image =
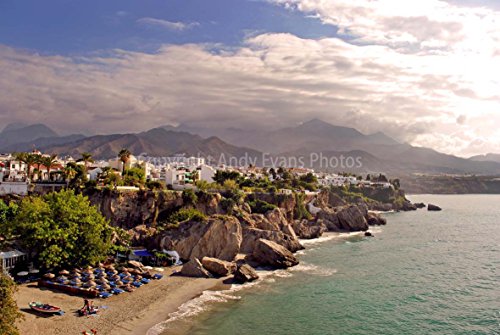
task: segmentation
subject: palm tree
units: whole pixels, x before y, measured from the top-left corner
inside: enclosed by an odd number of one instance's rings
[[[77,173],[76,164],[73,162],[68,162],[65,167],[64,170],[66,177],[68,185],[70,181],[74,179]]]
[[[26,158],[25,163],[27,164],[28,174],[28,178],[30,182],[31,182],[33,171],[32,172],[32,167],[36,164],[37,158],[35,154],[29,153],[26,156]]]
[[[54,165],[54,164],[57,160],[57,155],[53,154],[49,156],[43,156],[42,159],[42,164],[46,167],[48,180],[50,180],[50,173],[51,169]]]
[[[39,154],[33,154],[34,160],[34,165],[38,166],[37,167],[36,171],[37,171],[39,180],[41,177],[41,175],[40,166],[43,165],[43,156]]]
[[[94,159],[92,158],[92,154],[88,152],[85,152],[81,154],[82,158],[77,161],[82,162],[84,162],[86,172],[88,169],[88,164],[90,163],[94,163]]]
[[[124,148],[119,152],[118,157],[122,162],[122,176],[124,175],[125,171],[125,166],[128,161],[129,161],[131,154],[131,153],[128,149]]]
[[[37,162],[37,158],[35,154],[23,152],[18,152],[20,153],[14,153],[14,155],[15,159],[25,164],[26,164],[26,171],[28,180],[31,181],[32,173],[32,168]]]

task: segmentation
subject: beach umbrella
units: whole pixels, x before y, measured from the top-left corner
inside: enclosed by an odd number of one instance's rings
[[[28,272],[31,274],[37,274],[41,271],[37,269],[36,269],[32,269]]]
[[[157,267],[153,269],[156,271],[159,272],[164,272],[164,269],[162,268]]]
[[[61,275],[69,275],[70,274],[69,271],[65,270],[62,270],[58,273]]]
[[[17,272],[17,276],[23,277],[21,276],[26,276],[30,273],[27,271],[22,271],[18,273]]]
[[[55,278],[55,274],[50,273],[46,273],[43,277],[48,279],[52,279]]]
[[[154,268],[150,266],[145,266],[144,269],[147,270],[151,270]]]
[[[88,288],[97,286],[95,282],[93,281],[89,281],[85,283],[84,286],[84,287],[88,287]]]
[[[104,278],[100,278],[95,281],[98,283],[107,283],[108,281]]]

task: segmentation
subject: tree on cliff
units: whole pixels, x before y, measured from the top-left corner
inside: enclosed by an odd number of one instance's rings
[[[230,180],[237,181],[240,179],[240,175],[238,172],[234,171],[229,171],[217,170],[213,178],[213,180],[217,183],[221,185],[223,185],[225,181]]]
[[[118,158],[121,160],[122,164],[122,177],[125,173],[126,164],[130,159],[131,153],[128,149],[124,148],[120,150],[120,151],[118,154]]]
[[[123,180],[125,184],[125,185],[134,186],[141,186],[145,184],[146,180],[145,170],[143,167],[137,166],[125,170]]]
[[[20,334],[15,324],[17,320],[22,318],[22,316],[18,309],[17,305],[13,297],[16,290],[15,284],[10,278],[5,275],[0,266],[0,311],[1,309],[0,318],[0,334],[7,335],[18,335]]]
[[[16,218],[16,233],[23,237],[22,242],[27,249],[35,253],[35,258],[42,268],[49,268],[69,266],[81,266],[98,262],[106,256],[111,246],[111,229],[107,221],[96,207],[92,206],[87,198],[80,194],[76,195],[73,190],[65,190],[58,193],[51,193],[43,197],[24,198],[20,206]]]
[[[0,236],[6,239],[10,239],[12,235],[14,227],[14,219],[16,215],[18,208],[17,203],[11,202],[7,205],[4,201],[0,199]]]

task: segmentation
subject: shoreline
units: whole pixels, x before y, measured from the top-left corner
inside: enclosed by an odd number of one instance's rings
[[[41,333],[50,333],[56,335],[81,334],[83,330],[97,329],[99,335],[159,335],[164,333],[167,329],[162,328],[174,314],[187,304],[194,303],[206,292],[211,291],[220,294],[230,293],[232,285],[223,283],[228,278],[194,278],[172,275],[180,270],[180,266],[165,269],[164,278],[158,281],[154,281],[132,293],[127,293],[107,299],[94,299],[95,305],[102,307],[98,317],[80,317],[75,314],[82,304],[84,298],[46,289],[39,289],[36,284],[21,285],[16,295],[16,300],[21,311],[26,318],[18,324],[22,335],[37,335]],[[61,307],[65,312],[65,316],[54,316],[49,318],[35,314],[27,308],[29,302],[34,300],[54,304]],[[308,245],[313,245],[337,239],[347,238],[351,236],[362,235],[362,231],[350,233],[326,233],[320,238],[305,240],[300,240],[308,250]],[[186,324],[186,320],[196,323],[197,315],[182,316],[177,320],[170,320],[175,329],[169,329],[169,334],[176,335],[183,335],[188,334],[190,326]],[[253,286],[276,271],[271,270],[267,271],[259,270],[267,273],[262,278],[248,286]]]
[[[126,293],[106,299],[95,299],[94,303],[101,308],[97,316],[82,317],[78,316],[77,311],[83,304],[83,298],[47,289],[41,289],[35,284],[20,285],[15,297],[16,301],[24,317],[18,324],[21,335],[34,335],[45,334],[61,335],[80,334],[91,329],[96,329],[99,335],[145,335],[150,328],[168,319],[169,315],[177,310],[184,304],[201,295],[206,291],[223,289],[227,286],[223,282],[225,278],[214,279],[192,278],[171,275],[180,268],[166,268],[164,278],[150,283],[132,293]],[[53,316],[49,317],[35,313],[28,308],[29,301],[39,301],[56,305],[62,308],[66,313],[62,316]]]

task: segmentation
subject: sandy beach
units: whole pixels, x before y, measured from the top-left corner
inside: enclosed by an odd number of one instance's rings
[[[19,324],[19,328],[22,335],[32,335],[47,334],[62,335],[81,334],[84,330],[97,329],[99,335],[145,335],[151,327],[167,319],[169,314],[176,311],[182,304],[200,295],[207,290],[218,290],[224,288],[223,279],[199,279],[170,275],[180,268],[167,268],[163,279],[151,282],[132,293],[126,293],[106,299],[95,299],[93,303],[101,308],[98,316],[84,317],[78,316],[77,312],[83,305],[83,297],[73,296],[44,288],[40,289],[36,284],[21,285],[16,296],[17,303],[25,318]],[[66,313],[62,316],[56,316],[46,317],[32,311],[28,306],[30,301],[38,301],[55,305],[61,307]]]

